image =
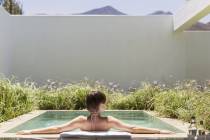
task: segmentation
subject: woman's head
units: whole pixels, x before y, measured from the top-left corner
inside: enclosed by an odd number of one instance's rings
[[[86,104],[88,111],[93,112],[100,112],[104,111],[105,107],[106,106],[104,106],[106,102],[106,98],[105,94],[99,91],[92,91],[91,93],[87,95],[86,100]]]

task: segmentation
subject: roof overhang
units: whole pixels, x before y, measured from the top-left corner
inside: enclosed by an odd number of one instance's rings
[[[174,19],[174,30],[177,31],[182,31],[189,28],[198,21],[202,18],[209,14],[210,12],[210,0],[189,0],[176,14],[175,12]]]

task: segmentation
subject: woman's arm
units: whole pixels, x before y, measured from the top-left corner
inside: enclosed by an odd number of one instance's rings
[[[125,131],[136,134],[171,134],[174,132],[162,130],[149,128],[140,127],[134,126],[127,124],[124,123],[117,119],[113,117],[108,117],[109,124],[111,128],[119,129],[120,130]]]
[[[66,131],[70,131],[81,127],[82,123],[84,119],[84,117],[82,116],[80,116],[76,118],[65,124],[57,126],[47,127],[49,128],[37,129],[31,130],[21,131],[16,134],[20,135],[24,135],[37,134],[58,134]]]

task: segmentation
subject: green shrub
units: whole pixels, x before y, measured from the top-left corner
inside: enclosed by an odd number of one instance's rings
[[[169,91],[164,91],[156,95],[154,100],[154,105],[155,111],[159,112],[160,115],[163,115],[167,117],[178,118],[178,111],[180,108],[184,108],[184,106],[186,102],[189,98],[189,96],[182,91],[177,91],[179,92],[172,90],[167,90]]]
[[[40,94],[39,95],[39,101],[38,105],[40,109],[49,110],[66,110],[73,109],[77,110],[81,109],[85,109],[85,100],[86,96],[91,90],[91,88],[87,86],[73,85],[67,85],[67,86],[57,89],[50,91],[44,91]]]
[[[135,91],[130,93],[126,96],[119,96],[116,101],[113,102],[111,108],[114,109],[124,109],[129,110],[127,109],[136,110],[144,110],[148,109],[149,110],[153,110],[154,108],[154,96],[158,93],[160,92],[160,88],[158,86],[154,86],[150,84],[146,83],[143,83],[142,86],[142,88],[140,88]]]
[[[143,83],[143,88],[138,89],[133,95],[135,100],[134,99],[135,105],[135,109],[138,110],[154,110],[154,96],[160,92],[160,87],[156,85],[157,86],[154,86],[148,83]]]
[[[39,109],[48,110],[67,110],[69,109],[74,110],[78,110],[85,109],[86,107],[86,101],[85,101],[87,94],[94,90],[96,91],[97,90],[101,91],[106,95],[107,99],[107,109],[109,109],[112,107],[112,103],[113,103],[121,97],[122,95],[121,93],[108,89],[106,86],[102,85],[93,85],[92,88],[89,84],[85,83],[80,83],[78,84],[70,84],[63,87],[57,88],[59,89],[42,90],[42,91],[38,96],[39,103],[38,101],[38,103]]]
[[[39,109],[44,110],[57,110],[72,109],[72,106],[71,102],[66,102],[71,100],[68,100],[68,96],[67,96],[63,94],[59,94],[59,92],[45,91],[44,91],[40,93],[38,97],[39,100],[38,105]]]
[[[73,109],[78,110],[85,109],[86,107],[86,97],[89,92],[90,94],[91,88],[87,85],[83,87],[84,86],[75,85],[71,85],[69,86],[63,88],[65,89],[62,89],[62,92],[65,92],[70,93],[70,98],[71,102],[73,105]]]
[[[111,103],[110,108],[113,109],[128,110],[133,109],[134,111],[135,107],[135,99],[133,95],[129,95],[125,96],[119,96],[118,99],[117,97],[115,101]]]
[[[196,102],[195,100],[196,104],[195,115],[196,117],[198,122],[201,121],[205,122],[204,123],[204,127],[209,130],[210,130],[210,94],[209,92],[207,93],[199,93],[201,94],[197,95]]]
[[[32,96],[37,92],[38,92],[37,88],[36,90],[33,84],[29,85],[28,83],[26,84],[21,85],[20,83],[13,83],[7,79],[3,79],[1,80],[0,81],[0,122],[13,118],[28,112],[34,109],[34,106],[33,106],[35,103]]]
[[[193,91],[183,90],[182,93],[183,94],[184,92],[186,99],[183,103],[183,106],[177,109],[177,112],[178,118],[188,122],[190,122],[191,118],[191,117],[196,115],[196,110],[197,104],[198,94]]]
[[[184,107],[185,113],[181,112],[179,112],[179,116],[178,118],[183,120],[189,122],[192,116],[195,116],[198,124],[199,126],[199,122],[202,121],[204,122],[204,126],[205,128],[210,130],[210,98],[210,93],[204,93],[196,92],[198,93],[191,94],[190,98],[186,103]]]

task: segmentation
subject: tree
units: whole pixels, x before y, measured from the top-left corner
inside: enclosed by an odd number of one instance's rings
[[[21,3],[15,0],[3,0],[3,6],[10,14],[15,15],[22,15],[23,13],[22,7]]]

